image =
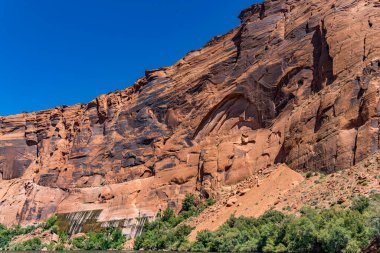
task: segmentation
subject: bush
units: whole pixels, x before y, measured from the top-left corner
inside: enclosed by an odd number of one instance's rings
[[[306,173],[306,178],[309,178],[313,176],[313,173],[309,171],[309,172]]]
[[[352,209],[320,209],[302,208],[300,217],[296,217],[291,215],[285,215],[276,211],[269,211],[257,219],[255,218],[237,217],[232,216],[228,221],[215,232],[205,231],[199,232],[195,242],[192,245],[191,250],[205,252],[214,251],[267,252],[358,252],[367,247],[370,242],[380,238],[380,196],[373,196],[369,199],[359,198],[355,200]]]
[[[50,217],[45,223],[43,227],[46,231],[47,230],[53,227],[55,224],[57,220],[57,216],[55,215],[54,215]]]
[[[114,228],[108,228],[98,232],[89,232],[84,236],[74,239],[69,242],[72,246],[73,249],[78,250],[119,250],[123,249],[123,245],[126,241],[126,240],[120,229]]]
[[[205,203],[197,207],[194,194],[187,194],[182,204],[182,209],[179,215],[177,216],[172,209],[168,208],[164,211],[162,217],[153,222],[147,222],[144,227],[142,234],[135,239],[134,249],[138,250],[142,249],[147,250],[188,250],[192,247],[187,240],[187,236],[192,232],[192,228],[187,225],[179,225],[180,223],[189,218],[197,215],[203,211],[208,206],[216,202],[209,200]]]
[[[358,212],[363,213],[364,210],[368,208],[370,203],[369,204],[369,199],[365,197],[361,196],[353,199],[351,209],[353,210],[360,211]]]
[[[163,214],[162,218],[161,218],[163,222],[167,222],[168,221],[175,217],[175,213],[174,212],[171,208],[167,208],[163,213]]]
[[[57,245],[55,250],[59,251],[63,251],[65,249],[64,242],[62,241],[60,241]]]
[[[187,194],[183,202],[182,206],[182,210],[185,211],[189,211],[196,207],[195,196],[192,194]]]
[[[300,251],[303,252],[310,252],[315,250],[315,246],[317,241],[316,234],[317,236],[317,231],[313,222],[306,217],[301,217],[301,218],[290,221],[286,227],[285,235],[284,238],[284,242],[288,245],[287,249],[292,252]]]
[[[37,228],[34,226],[29,226],[24,228],[19,225],[15,226],[12,227],[8,229],[3,225],[0,224],[0,250],[5,250],[9,248],[9,244],[13,238],[20,235],[27,234]]]
[[[16,251],[26,251],[37,250],[41,250],[43,246],[41,240],[38,238],[34,238],[14,245],[12,245],[10,249]]]
[[[193,244],[191,250],[195,252],[210,252],[211,243],[209,243],[213,240],[214,234],[209,231],[205,230],[207,231],[202,231],[197,234],[196,242]]]
[[[127,241],[119,228],[109,228],[96,232],[88,232],[85,236],[71,240],[66,233],[61,232],[55,224],[57,219],[57,216],[52,216],[43,224],[41,226],[44,230],[48,230],[59,235],[59,243],[50,242],[49,244],[42,244],[40,238],[33,238],[24,242],[11,245],[11,241],[17,236],[27,234],[37,228],[36,226],[30,226],[23,228],[20,226],[15,226],[8,229],[4,226],[0,224],[0,250],[30,251],[31,250],[40,250],[46,247],[49,250],[65,250],[65,246],[66,242],[70,247],[69,249],[84,250],[119,250],[123,249],[123,244]]]

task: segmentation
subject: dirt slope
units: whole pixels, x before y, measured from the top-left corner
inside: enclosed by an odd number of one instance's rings
[[[267,176],[262,175],[261,177],[257,176],[251,178],[233,187],[228,194],[221,197],[216,204],[206,210],[187,224],[195,228],[189,236],[190,240],[194,240],[198,232],[207,229],[213,231],[226,222],[231,215],[240,216],[252,216],[257,217],[261,215],[279,201],[282,196],[287,195],[289,191],[293,189],[303,181],[304,181],[304,177],[300,174],[292,170],[285,165],[280,165]]]

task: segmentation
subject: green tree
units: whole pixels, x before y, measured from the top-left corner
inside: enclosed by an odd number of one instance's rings
[[[284,242],[288,245],[286,249],[290,252],[311,252],[316,250],[317,237],[316,237],[317,231],[313,222],[306,217],[301,217],[298,219],[294,219],[290,220],[288,225],[286,227],[286,234],[284,238]]]
[[[47,230],[53,227],[55,224],[57,220],[57,216],[55,215],[51,216],[50,218],[48,218],[43,227],[44,227],[45,230]]]
[[[187,194],[184,200],[183,199],[182,207],[183,211],[189,211],[195,208],[196,207],[196,203],[194,194]]]
[[[173,210],[174,209],[168,208],[163,212],[163,215],[161,219],[163,222],[167,222],[171,219],[175,217],[175,214]]]

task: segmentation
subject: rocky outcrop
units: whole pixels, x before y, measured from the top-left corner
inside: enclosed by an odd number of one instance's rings
[[[241,25],[222,36],[215,37],[201,49],[189,53],[172,66],[149,71],[131,87],[100,96],[85,105],[64,106],[38,112],[0,117],[0,222],[8,224],[37,222],[56,212],[65,213],[92,210],[103,210],[98,217],[100,221],[122,220],[137,217],[154,217],[157,212],[169,206],[178,210],[181,202],[187,192],[199,191],[205,197],[212,196],[219,187],[236,183],[261,171],[269,170],[275,163],[286,163],[294,170],[332,172],[352,166],[379,149],[379,136],[380,42],[377,38],[380,31],[380,7],[376,0],[312,0],[308,1],[286,0],[269,0],[243,10],[240,15]]]

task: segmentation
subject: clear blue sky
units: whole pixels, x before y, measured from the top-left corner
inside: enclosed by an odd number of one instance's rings
[[[189,51],[199,48],[215,35],[221,35],[239,24],[237,16],[241,10],[258,1],[255,0],[51,0],[0,0],[0,116],[44,109],[64,104],[69,105],[88,102],[98,95],[131,86],[136,79],[144,75],[145,70],[171,65]]]

